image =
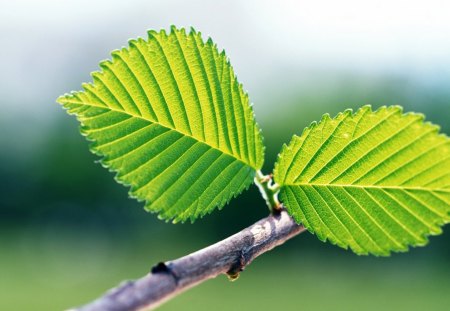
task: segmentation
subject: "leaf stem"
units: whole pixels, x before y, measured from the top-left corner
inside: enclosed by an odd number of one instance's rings
[[[278,199],[278,195],[280,188],[279,184],[273,183],[272,174],[264,175],[261,171],[257,171],[255,177],[254,181],[259,189],[261,194],[265,200],[269,209],[272,214],[279,214],[282,209],[282,205]]]

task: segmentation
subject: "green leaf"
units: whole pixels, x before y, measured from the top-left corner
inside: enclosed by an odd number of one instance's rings
[[[263,165],[263,148],[262,139],[247,95],[238,81],[224,52],[219,52],[212,40],[202,41],[201,34],[192,29],[188,34],[184,29],[171,28],[171,33],[148,31],[148,41],[141,38],[129,41],[129,47],[112,52],[112,61],[107,60],[100,63],[101,71],[92,74],[93,84],[83,84],[84,91],[68,93],[57,100],[72,114],[76,115],[82,126],[82,133],[93,142],[90,150],[103,157],[102,165],[117,173],[116,180],[131,187],[130,196],[146,201],[145,208],[149,211],[159,213],[160,218],[178,221],[193,220],[210,212],[216,207],[220,208],[252,183],[255,173]]]
[[[364,107],[355,114],[348,110],[332,119],[326,114],[320,122],[305,129],[301,137],[295,136],[288,146],[284,146],[275,167],[274,178],[281,188],[281,198],[290,214],[323,241],[327,240],[344,248],[350,247],[355,253],[364,254],[388,255],[392,251],[406,251],[409,246],[425,245],[428,241],[426,236],[441,234],[441,226],[450,221],[450,138],[438,133],[439,127],[423,121],[423,115],[410,113],[403,115],[400,107],[392,106],[372,112],[370,107]]]

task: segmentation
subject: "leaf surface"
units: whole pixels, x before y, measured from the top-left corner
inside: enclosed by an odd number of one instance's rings
[[[172,28],[170,33],[149,31],[147,39],[129,40],[129,47],[112,52],[112,59],[100,63],[101,71],[92,74],[93,83],[83,85],[83,91],[63,95],[58,100],[70,113],[76,115],[82,126],[82,132],[92,143],[91,150],[102,157],[102,165],[117,173],[116,179],[123,184],[131,186],[130,195],[140,200],[146,200],[145,209],[159,213],[160,218],[178,221],[193,220],[210,212],[216,207],[221,207],[251,184],[256,171],[263,165],[263,149],[262,138],[247,95],[238,81],[224,52],[220,52],[210,38],[207,42],[202,41],[201,34],[193,30],[188,33],[183,29]]]
[[[437,126],[423,122],[423,115],[410,113],[404,114],[398,106],[383,107],[373,113],[367,105],[354,114],[348,110],[332,119],[326,114],[319,123],[314,123],[299,137],[295,135],[289,145],[283,147],[275,167],[274,178],[281,188],[280,195],[289,213],[323,241],[327,240],[344,248],[350,247],[355,253],[364,254],[388,255],[392,251],[406,251],[409,246],[426,245],[428,235],[441,234],[441,226],[450,221],[450,138],[440,133]]]

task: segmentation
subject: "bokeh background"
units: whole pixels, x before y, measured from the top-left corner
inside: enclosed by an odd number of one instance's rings
[[[450,7],[449,1],[348,1],[196,1],[167,0],[155,1],[50,1],[17,0],[0,2],[0,310],[61,310],[87,302],[122,280],[136,278],[146,273],[155,262],[177,258],[231,235],[267,214],[267,209],[253,187],[222,210],[191,224],[168,224],[145,212],[140,204],[127,198],[127,189],[113,182],[113,176],[98,164],[78,131],[78,124],[54,102],[57,97],[66,92],[79,89],[82,82],[90,81],[89,73],[97,69],[98,61],[109,57],[109,52],[127,44],[127,39],[146,35],[146,29],[168,29],[170,25],[193,26],[225,48],[240,79],[249,93],[267,145],[265,172],[269,172],[282,144],[326,112],[333,115],[345,109],[370,104],[374,106],[400,104],[407,110],[425,113],[428,120],[441,125],[443,133],[450,134]],[[447,226],[442,235],[430,238],[429,246],[387,258],[361,257],[321,242],[307,232],[256,260],[235,283],[219,277],[185,293],[162,306],[161,310],[445,310],[450,304],[450,231]]]

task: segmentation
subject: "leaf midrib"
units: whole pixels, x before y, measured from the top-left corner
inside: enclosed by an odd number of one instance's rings
[[[149,122],[153,123],[166,128],[177,132],[183,135],[205,144],[210,147],[233,158],[242,163],[252,168],[255,170],[259,170],[251,165],[252,164],[247,163],[242,159],[238,158],[234,155],[217,147],[213,146],[207,142],[199,139],[189,134],[183,132],[175,128],[170,127],[162,124],[158,121],[150,120],[141,116],[122,110],[116,109],[109,106],[96,105],[92,103],[72,101],[66,97],[62,99],[66,102],[65,103],[78,105],[87,106],[98,108],[105,109],[115,112],[126,114],[134,118],[137,118]],[[60,102],[64,104],[64,102],[57,100]]]
[[[390,186],[384,185],[366,185],[344,184],[330,184],[310,183],[296,183],[292,184],[284,184],[280,187],[291,186],[309,186],[330,187],[353,188],[377,189],[385,189],[406,190],[410,190],[434,192],[439,192],[450,193],[450,189],[440,188],[413,187]]]

